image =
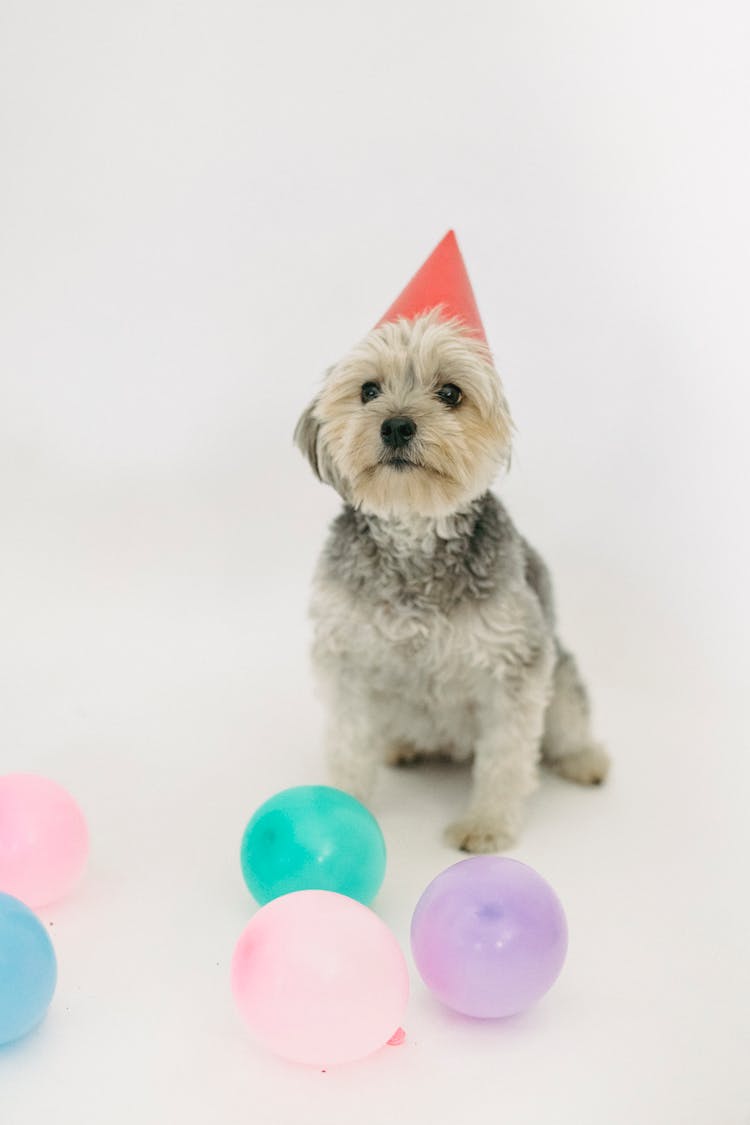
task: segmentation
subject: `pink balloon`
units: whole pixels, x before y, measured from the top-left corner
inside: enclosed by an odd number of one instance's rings
[[[30,907],[43,906],[64,896],[78,880],[84,869],[88,853],[88,832],[84,817],[78,805],[67,791],[56,783],[44,777],[28,774],[0,775],[0,891],[14,896]]]
[[[232,987],[239,1009],[255,1037],[276,1053],[297,1062],[325,1066],[357,1060],[384,1046],[400,1027],[408,999],[409,986],[406,962],[394,935],[372,911],[353,899],[328,891],[310,890],[283,895],[262,907],[245,928],[236,947],[232,964]]]

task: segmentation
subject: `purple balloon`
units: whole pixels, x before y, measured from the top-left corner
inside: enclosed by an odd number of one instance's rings
[[[459,862],[442,872],[429,885],[418,902],[411,924],[411,944],[416,965],[427,987],[446,1005],[466,1015],[485,1018],[503,1017],[525,1010],[545,994],[560,974],[567,950],[567,925],[562,905],[551,887],[534,869],[518,861],[498,856],[478,856]]]

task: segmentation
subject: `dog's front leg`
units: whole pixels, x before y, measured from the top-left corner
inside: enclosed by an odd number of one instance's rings
[[[331,784],[346,791],[364,803],[368,803],[374,788],[378,766],[383,760],[384,751],[382,741],[372,727],[365,713],[356,714],[350,709],[330,717],[326,737],[326,754]]]
[[[525,799],[536,787],[538,780],[538,763],[548,695],[549,674],[546,665],[530,674],[514,674],[502,683],[495,699],[480,716],[480,729],[475,751],[472,794],[467,815],[446,830],[446,842],[464,851],[475,853],[489,853],[508,849],[515,843],[521,826]]]

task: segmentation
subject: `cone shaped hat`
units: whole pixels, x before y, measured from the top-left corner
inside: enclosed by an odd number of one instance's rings
[[[486,338],[470,281],[454,232],[447,233],[380,320],[377,325],[403,318],[410,319],[440,306],[443,319],[458,318],[486,344]]]

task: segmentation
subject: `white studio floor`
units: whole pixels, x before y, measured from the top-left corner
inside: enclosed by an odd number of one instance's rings
[[[233,1008],[227,973],[233,944],[253,908],[239,874],[238,843],[245,821],[258,803],[280,787],[323,779],[318,747],[321,716],[311,690],[306,658],[305,567],[316,545],[305,543],[299,565],[275,577],[254,570],[252,533],[219,500],[167,505],[153,494],[81,507],[28,503],[5,562],[0,724],[3,768],[38,770],[60,779],[78,796],[90,820],[93,850],[87,878],[74,898],[41,914],[51,928],[60,963],[60,984],[49,1018],[34,1036],[0,1054],[3,1120],[16,1125],[42,1122],[244,1122],[453,1121],[479,1102],[495,1117],[515,1123],[726,1123],[748,1121],[745,851],[732,811],[740,799],[730,779],[707,763],[710,747],[741,735],[721,722],[722,695],[686,639],[656,620],[643,638],[638,591],[613,603],[601,621],[581,613],[579,644],[616,766],[609,786],[589,792],[547,778],[532,803],[527,830],[515,855],[538,868],[558,890],[569,916],[571,953],[562,978],[536,1010],[500,1024],[468,1022],[441,1009],[414,976],[405,1043],[351,1067],[322,1073],[285,1064],[251,1044]],[[440,831],[467,794],[467,778],[456,770],[385,774],[375,807],[389,847],[389,870],[376,906],[406,948],[411,910],[425,884],[457,857],[440,843]],[[606,576],[589,574],[585,591],[568,588],[566,602],[580,608]]]

